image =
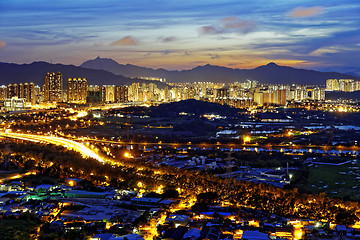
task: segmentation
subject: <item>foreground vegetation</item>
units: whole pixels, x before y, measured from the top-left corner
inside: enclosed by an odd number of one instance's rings
[[[214,175],[195,171],[189,171],[163,166],[156,166],[132,159],[122,158],[124,149],[116,149],[117,162],[113,164],[102,164],[93,159],[83,159],[79,154],[51,145],[42,145],[18,141],[11,144],[11,149],[20,165],[28,169],[35,169],[42,175],[50,175],[58,178],[77,177],[85,179],[98,185],[107,184],[119,188],[137,188],[140,181],[145,191],[153,191],[160,185],[175,189],[180,188],[188,196],[195,196],[202,193],[211,192],[217,193],[213,203],[225,201],[235,207],[249,207],[287,217],[293,217],[308,218],[350,225],[357,221],[360,208],[358,203],[329,198],[323,194],[313,195],[299,193],[296,188],[291,190],[277,188],[264,184],[257,184],[250,182],[239,182],[234,179],[229,180],[219,178]],[[0,149],[5,147],[0,145]]]
[[[37,231],[38,227],[40,226],[40,222],[34,219],[26,219],[26,216],[21,216],[19,217],[24,219],[0,219],[0,239],[5,240],[22,240],[27,239],[29,240],[36,239]]]

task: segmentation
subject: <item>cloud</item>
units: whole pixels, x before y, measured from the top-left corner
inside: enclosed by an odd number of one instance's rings
[[[138,45],[139,43],[139,41],[131,36],[126,36],[121,39],[110,44],[112,46],[131,46]]]
[[[6,42],[1,40],[0,41],[0,49],[4,49],[6,46]]]
[[[331,48],[321,48],[317,49],[309,54],[312,56],[322,56],[328,54],[340,52],[338,51],[340,50],[333,48],[329,47]]]
[[[313,51],[308,55],[313,56],[322,56],[330,54],[345,52],[354,52],[358,51],[357,47],[351,46],[345,46],[333,45],[335,46],[321,47]]]
[[[314,7],[306,8],[302,7],[298,7],[292,10],[290,14],[291,17],[296,18],[308,17],[315,16],[319,14],[323,11],[323,7],[319,6]]]
[[[210,58],[213,59],[217,59],[221,57],[217,54],[209,54]]]
[[[213,26],[203,26],[199,28],[198,31],[200,35],[209,35],[221,33],[221,31],[220,31]]]
[[[223,18],[222,18],[214,25],[203,26],[198,29],[200,35],[211,35],[227,33],[241,33],[245,34],[250,32],[251,31],[256,27],[256,23],[254,21],[250,20],[244,20],[234,16]]]
[[[169,50],[165,50],[161,51],[162,56],[163,55],[167,55],[173,53],[173,51]]]
[[[175,38],[177,37],[170,36],[168,37],[159,37],[158,40],[162,42],[172,42],[178,39]]]
[[[257,24],[253,21],[249,20],[243,20],[236,17],[229,17],[221,19],[221,23],[224,29],[237,29],[245,33],[246,33],[252,30],[256,25]]]

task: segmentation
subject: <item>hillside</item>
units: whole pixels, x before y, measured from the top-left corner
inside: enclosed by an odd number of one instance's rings
[[[191,99],[181,101],[162,104],[158,106],[154,106],[150,108],[151,114],[154,117],[170,117],[179,116],[179,113],[185,113],[191,116],[192,115],[199,116],[205,114],[214,114],[224,116],[233,116],[237,114],[241,110],[231,107],[227,105],[223,105],[216,103],[207,102]]]
[[[326,99],[329,100],[335,100],[339,99],[348,100],[355,100],[359,101],[360,99],[360,91],[350,92],[332,91],[327,91],[326,94]]]

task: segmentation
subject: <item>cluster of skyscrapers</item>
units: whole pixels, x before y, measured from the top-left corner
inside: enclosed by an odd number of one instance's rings
[[[4,100],[8,98],[11,98],[16,97],[20,99],[20,98],[25,100],[24,101],[30,104],[35,104],[36,100],[36,93],[40,89],[37,89],[33,82],[29,83],[25,82],[26,83],[13,84],[9,84],[6,86],[0,86],[0,99]]]
[[[229,85],[222,83],[201,82],[189,83],[169,83],[163,88],[159,88],[155,81],[165,83],[166,79],[160,79],[152,77],[140,77],[144,80],[149,80],[149,82],[137,83],[136,82],[129,86],[101,85],[88,85],[86,78],[68,78],[66,90],[63,87],[63,75],[59,72],[57,73],[47,73],[45,77],[45,83],[42,88],[31,83],[10,84],[6,86],[0,86],[0,100],[4,100],[4,106],[9,110],[23,109],[27,106],[32,106],[38,103],[50,103],[61,102],[81,104],[121,103],[132,102],[143,102],[150,103],[176,101],[190,99],[194,99],[214,102],[240,108],[246,108],[256,106],[262,106],[275,105],[286,106],[289,102],[316,101],[321,101],[325,100],[325,91],[341,91],[350,92],[360,90],[360,82],[352,79],[328,79],[326,82],[326,89],[315,86],[293,85],[266,85],[260,84],[256,81],[236,82]]]
[[[5,110],[19,110],[41,103],[67,102],[70,103],[86,103],[87,91],[87,80],[84,78],[69,78],[67,82],[67,91],[63,92],[63,75],[59,72],[57,73],[47,73],[45,77],[45,83],[42,88],[32,83],[18,83],[0,86],[0,100],[4,101]]]
[[[69,78],[67,82],[67,90],[64,94],[63,87],[63,75],[59,72],[57,73],[47,73],[45,79],[45,83],[43,87],[43,102],[63,102],[65,101],[69,103],[86,103],[87,89],[87,80],[84,78]]]
[[[204,82],[189,84],[178,84],[170,90],[170,100],[176,101],[184,99],[176,99],[176,96],[186,97],[229,105],[235,107],[241,108],[246,107],[261,106],[276,105],[285,106],[287,103],[292,101],[299,102],[308,100],[321,101],[325,100],[325,89],[317,87],[298,85],[266,85],[260,84],[256,81],[247,80],[246,82],[240,83],[236,82],[229,85]]]
[[[72,103],[86,103],[87,91],[88,86],[87,84],[87,80],[84,78],[69,78],[67,84],[67,102]]]
[[[352,79],[328,79],[326,82],[326,91],[340,91],[349,92],[360,91],[360,81],[355,81]]]
[[[25,82],[26,83],[13,84],[9,84],[6,86],[0,86],[0,100],[3,101],[3,104],[6,110],[14,110],[23,109],[27,106],[31,106],[35,104],[36,102],[37,96],[40,92],[40,88],[37,86],[32,82],[29,83]]]

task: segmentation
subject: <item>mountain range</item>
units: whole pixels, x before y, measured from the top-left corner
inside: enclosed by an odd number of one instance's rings
[[[107,85],[130,85],[135,82],[143,83],[144,82],[152,82],[157,84],[160,89],[167,85],[157,81],[149,81],[136,78],[141,77],[153,77],[166,78],[168,82],[178,83],[187,82],[209,82],[222,83],[243,82],[248,79],[252,80],[256,80],[261,83],[270,84],[292,84],[315,85],[325,85],[325,81],[332,78],[341,79],[350,79],[360,80],[360,78],[352,75],[333,72],[322,72],[311,70],[298,69],[285,66],[280,66],[274,63],[270,63],[253,69],[234,69],[225,67],[210,65],[199,66],[192,69],[179,71],[173,71],[162,69],[154,69],[127,64],[120,64],[111,59],[97,57],[96,59],[90,60],[85,62],[79,66],[59,64],[53,64],[45,62],[35,62],[28,64],[0,63],[0,84],[4,84],[26,82],[33,82],[38,85],[43,86],[47,72],[62,72],[65,85],[68,78],[87,78],[88,84]]]
[[[51,64],[46,62],[35,62],[28,64],[0,63],[0,84],[6,85],[10,83],[33,82],[37,85],[43,86],[47,72],[61,72],[63,75],[63,82],[66,87],[67,78],[86,78],[89,85],[93,84],[102,85],[130,85],[135,82],[143,83],[144,82],[152,82],[157,83],[159,87],[163,88],[166,84],[155,81],[150,81],[139,79],[133,79],[119,75],[103,70],[99,70],[80,67],[72,65],[55,64]]]
[[[166,78],[168,82],[173,82],[177,83],[186,82],[222,82],[229,83],[237,81],[242,82],[248,79],[252,80],[256,80],[261,83],[270,84],[292,84],[315,85],[325,85],[325,81],[332,78],[341,79],[346,79],[350,78],[358,80],[360,78],[352,75],[333,72],[322,72],[311,70],[300,69],[284,66],[280,66],[272,62],[266,65],[251,69],[235,69],[207,64],[203,66],[199,66],[189,70],[175,71],[171,71],[163,69],[154,69],[136,66],[129,64],[120,64],[111,59],[98,57],[95,59],[87,61],[79,66],[92,69],[99,69],[108,71],[116,74],[120,74],[127,77],[132,77],[149,76],[162,78]]]

